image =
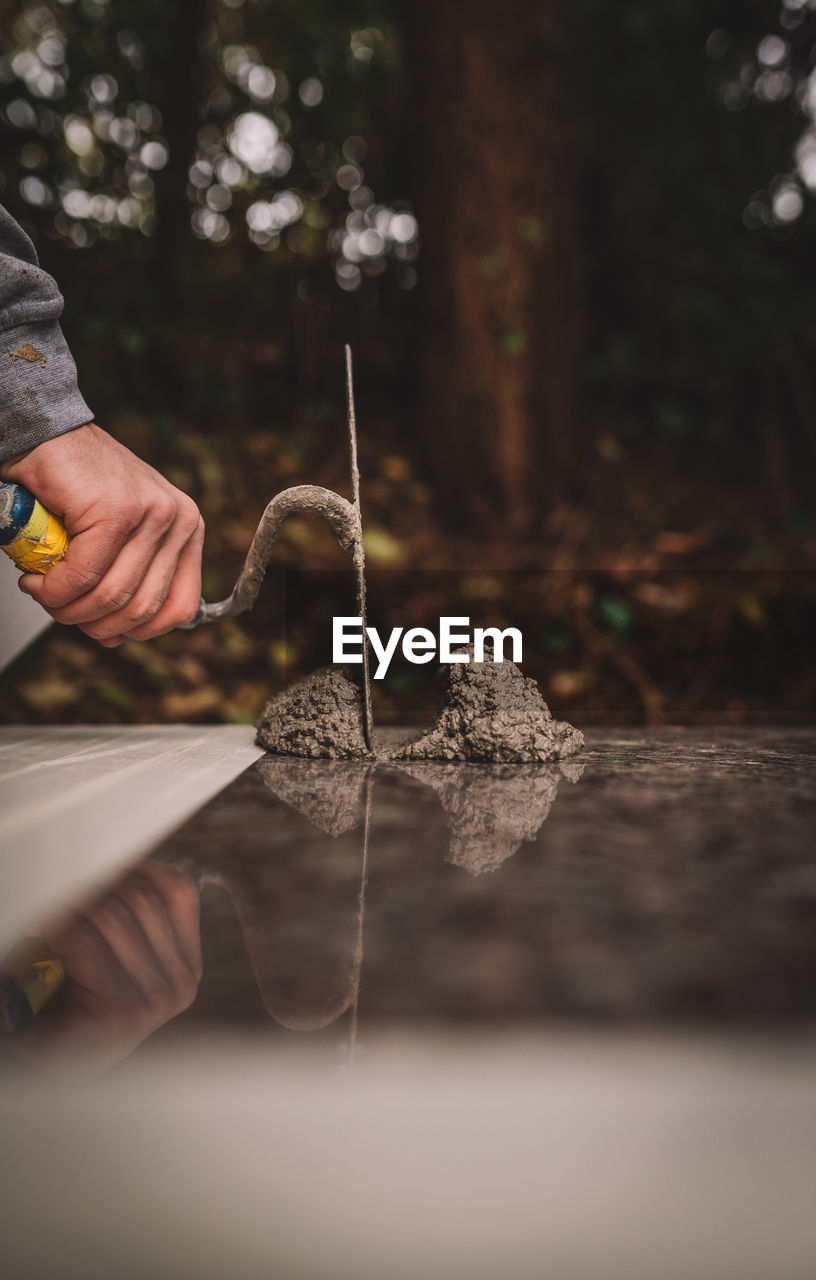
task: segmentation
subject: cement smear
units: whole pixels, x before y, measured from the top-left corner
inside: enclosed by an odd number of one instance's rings
[[[566,722],[555,721],[542,697],[535,680],[524,676],[511,661],[475,663],[472,645],[469,663],[451,663],[448,667],[448,685],[442,706],[432,726],[418,739],[399,750],[393,758],[400,760],[438,760],[492,763],[549,763],[577,753],[584,745],[583,735]]]
[[[341,668],[327,667],[314,672],[272,699],[265,706],[257,723],[256,742],[262,747],[279,755],[334,760],[369,758],[365,740],[363,699],[361,687],[349,677],[349,673]]]

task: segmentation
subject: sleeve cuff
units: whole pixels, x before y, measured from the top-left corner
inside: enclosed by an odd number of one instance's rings
[[[25,452],[51,439],[92,421],[93,414],[79,392],[75,364],[58,322],[28,323],[0,333],[0,462]]]

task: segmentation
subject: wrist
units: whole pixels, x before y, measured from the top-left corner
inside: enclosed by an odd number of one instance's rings
[[[22,483],[28,487],[36,483],[36,477],[40,467],[43,463],[47,465],[50,458],[55,454],[56,450],[64,447],[63,443],[68,436],[74,437],[72,444],[76,445],[79,441],[78,437],[84,439],[101,430],[94,422],[87,422],[42,442],[29,449],[2,461],[0,465],[0,480]]]

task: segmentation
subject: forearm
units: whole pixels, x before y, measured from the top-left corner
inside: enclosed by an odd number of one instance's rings
[[[93,415],[78,390],[75,364],[58,322],[64,303],[54,279],[39,267],[33,245],[6,210],[0,205],[0,463],[92,420]]]

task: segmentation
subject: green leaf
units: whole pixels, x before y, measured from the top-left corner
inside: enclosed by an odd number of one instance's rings
[[[627,602],[616,596],[602,596],[597,602],[597,611],[602,621],[615,636],[622,636],[629,632],[632,626],[634,617],[632,608]]]

